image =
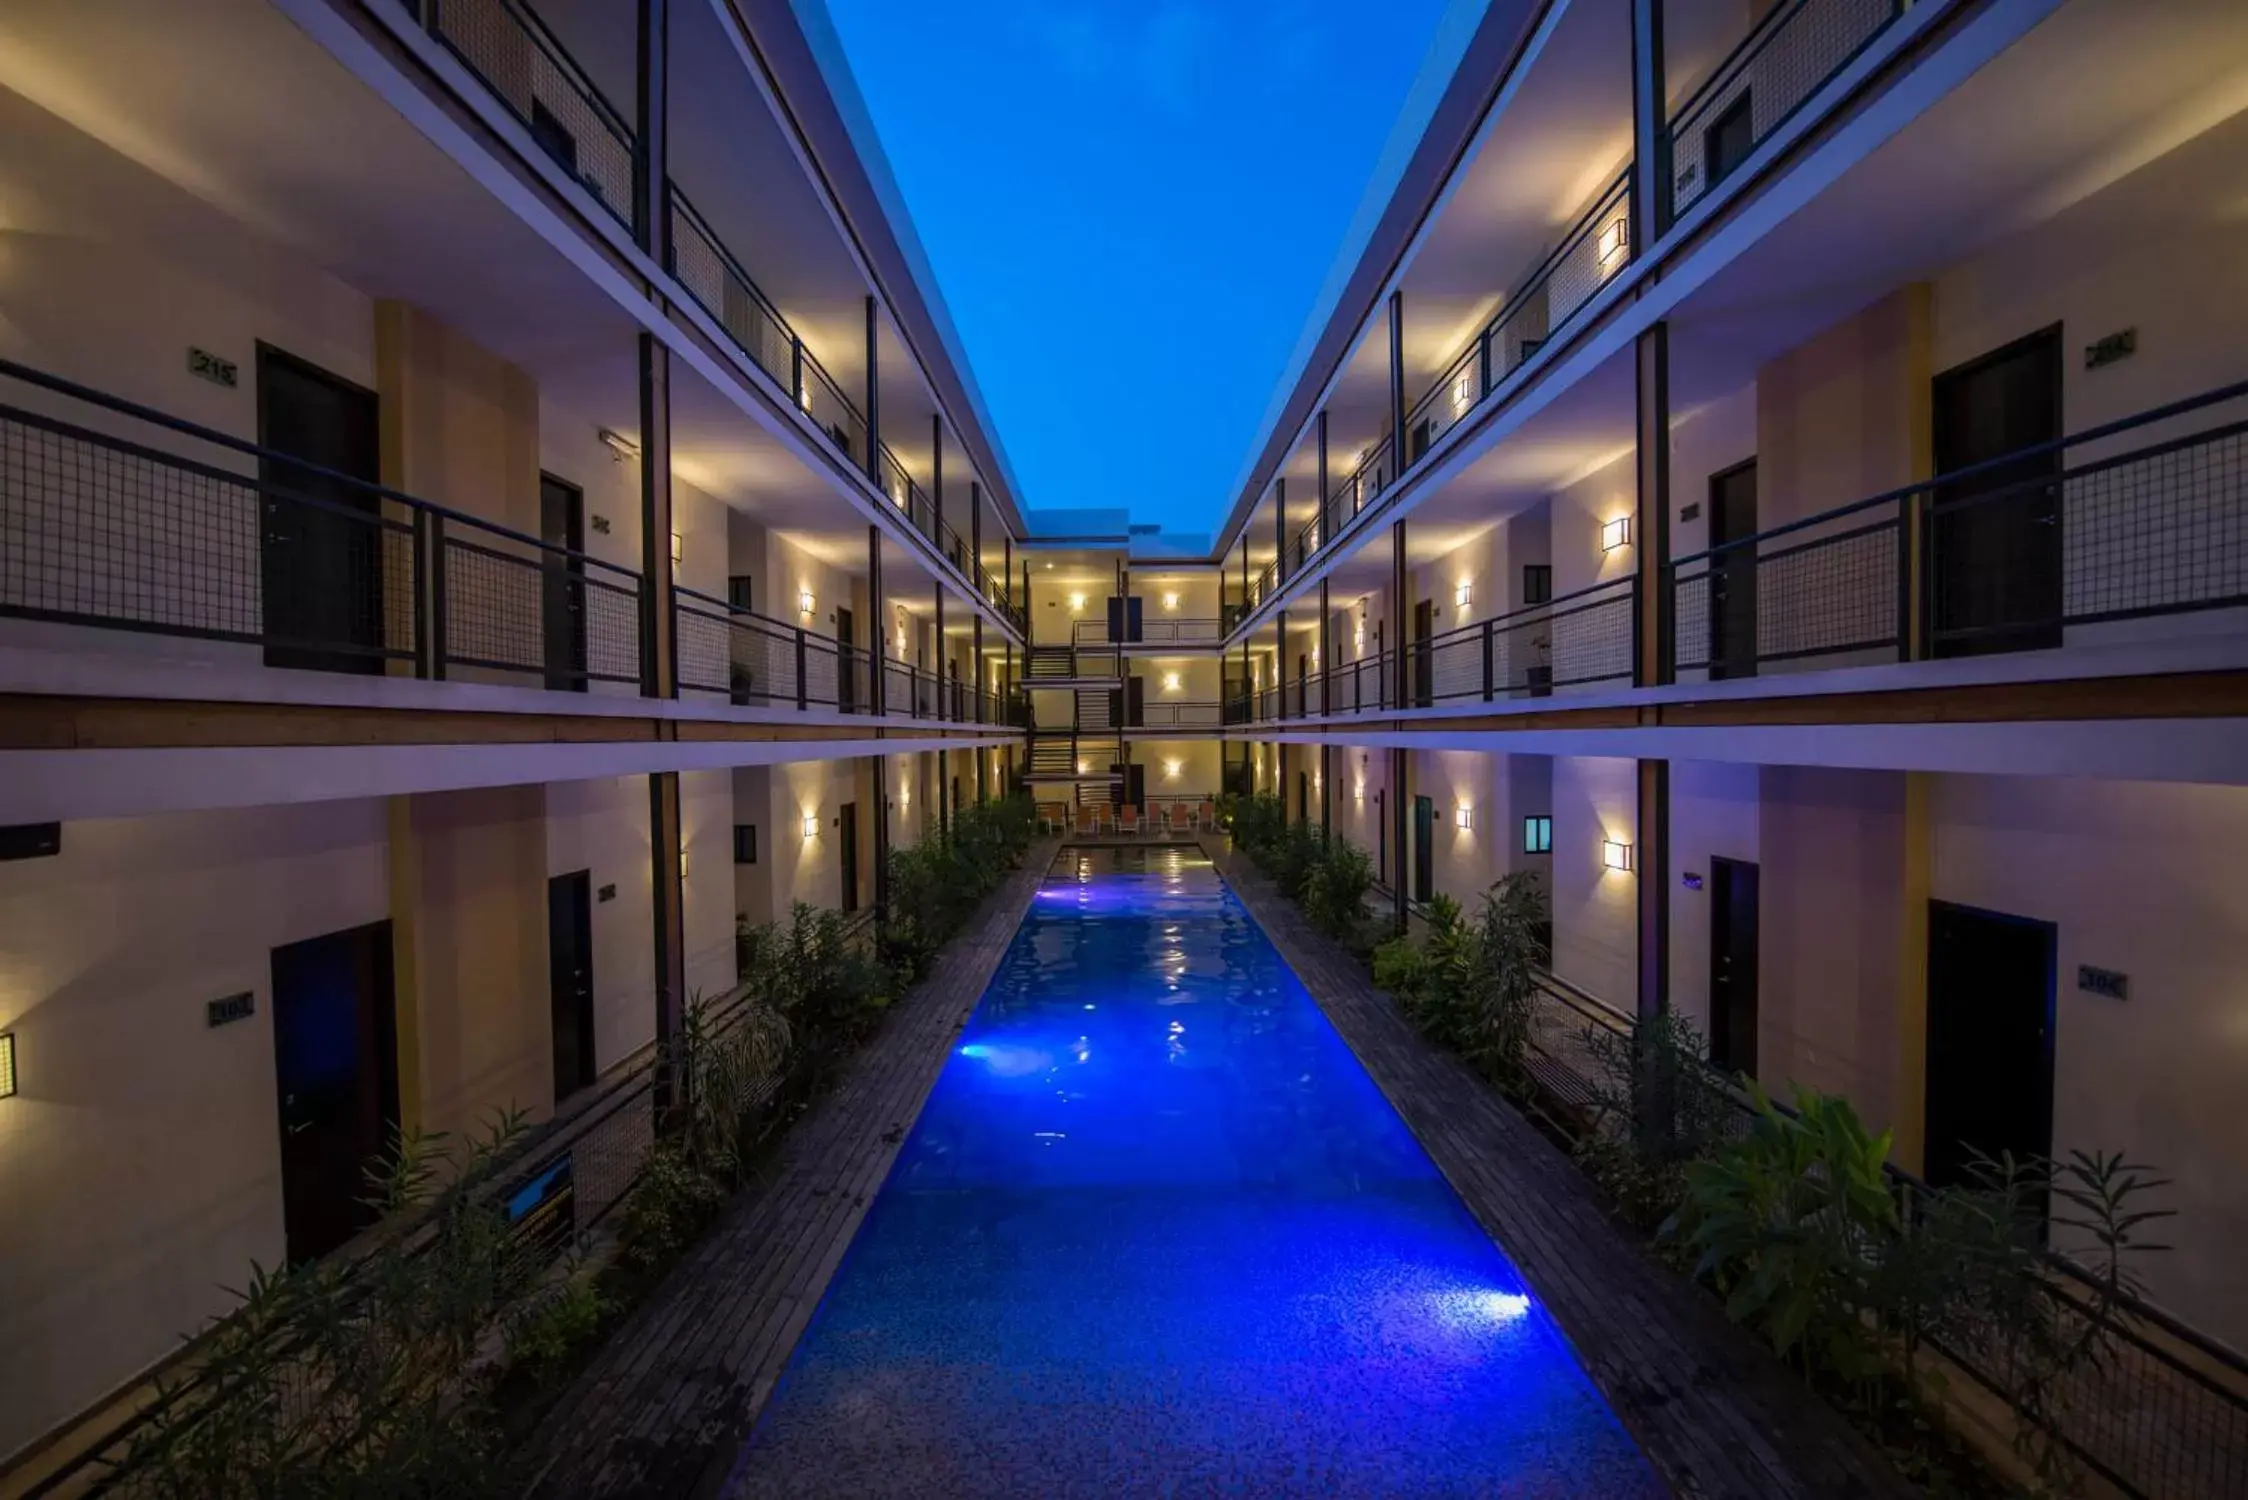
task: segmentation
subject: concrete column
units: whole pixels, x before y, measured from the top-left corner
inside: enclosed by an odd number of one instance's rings
[[[1670,766],[1668,760],[1637,760],[1634,869],[1637,916],[1637,1013],[1644,1018],[1669,1010],[1670,934],[1670,891],[1668,850],[1670,835]]]
[[[1634,155],[1630,193],[1630,253],[1636,256],[1668,230],[1670,222],[1671,170],[1666,113],[1667,87],[1663,25],[1665,0],[1631,0],[1631,51]]]
[[[655,1029],[658,1063],[654,1093],[657,1119],[664,1123],[675,1107],[685,1103],[686,1076],[677,1068],[679,1039],[683,1036],[686,987],[684,968],[684,884],[681,868],[682,832],[679,776],[668,772],[648,776],[655,985]]]
[[[668,153],[668,0],[637,0],[633,225],[635,241],[660,266],[669,266]]]
[[[645,696],[672,698],[677,696],[673,563],[669,539],[673,531],[668,348],[652,334],[642,333],[638,340],[641,447],[643,616],[642,643],[642,691]]]
[[[1669,339],[1667,322],[1657,322],[1639,336],[1636,346],[1636,503],[1631,540],[1637,561],[1636,602],[1635,683],[1642,687],[1673,682],[1673,603],[1667,577],[1670,558],[1670,454]]]

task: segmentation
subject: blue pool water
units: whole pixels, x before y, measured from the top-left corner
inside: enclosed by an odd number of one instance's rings
[[[1069,853],[1043,886],[755,1429],[737,1470],[734,1493],[749,1496],[1473,1495],[1634,1497],[1661,1493],[1648,1468],[1509,1263],[1477,1226],[1336,1032],[1206,860],[1183,851]]]

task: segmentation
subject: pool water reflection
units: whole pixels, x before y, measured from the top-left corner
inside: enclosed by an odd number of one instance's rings
[[[1512,1267],[1474,1222],[1336,1032],[1206,860],[1188,851],[1070,851],[1042,888],[754,1431],[735,1478],[738,1495],[1656,1495],[1653,1476]]]

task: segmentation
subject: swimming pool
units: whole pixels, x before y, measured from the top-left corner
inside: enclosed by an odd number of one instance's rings
[[[1661,1493],[1652,1473],[1512,1267],[1468,1213],[1308,994],[1207,861],[1190,851],[1068,851],[1041,888],[751,1436],[730,1492],[746,1496],[1488,1495],[1634,1497]]]

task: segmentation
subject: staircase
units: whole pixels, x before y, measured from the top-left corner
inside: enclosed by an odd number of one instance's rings
[[[1080,682],[1112,682],[1123,676],[1121,655],[1113,646],[1079,647],[1065,645],[1034,645],[1029,648],[1025,664],[1024,682],[1030,686],[1066,686]]]

